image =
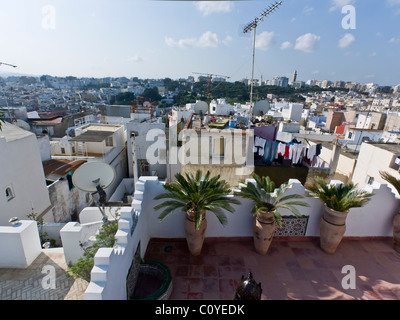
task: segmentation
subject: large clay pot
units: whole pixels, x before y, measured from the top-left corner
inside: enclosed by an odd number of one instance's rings
[[[324,214],[320,221],[320,246],[322,250],[329,254],[333,254],[336,250],[341,241],[346,230],[345,222],[347,217],[348,211],[344,212],[335,211],[325,206]]]
[[[194,214],[190,212],[186,214],[186,218],[184,223],[184,227],[186,235],[187,242],[190,253],[194,256],[200,255],[201,251],[204,241],[205,237],[205,233],[207,226],[207,221],[205,217],[205,212],[203,212],[202,217],[202,221],[199,229],[197,230],[195,229],[194,220]]]
[[[253,233],[254,243],[255,249],[258,254],[265,255],[269,248],[274,234],[276,229],[276,225],[274,221],[274,217],[273,214],[267,211],[260,211],[254,219],[253,224]]]
[[[396,214],[393,220],[393,233],[394,249],[398,252],[400,253],[400,213]]]

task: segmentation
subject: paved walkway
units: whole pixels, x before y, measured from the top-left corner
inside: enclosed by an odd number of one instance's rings
[[[67,267],[62,248],[42,250],[42,252],[28,268],[24,269],[16,269],[0,268],[0,300],[83,300],[85,291],[89,283],[81,279],[74,280],[67,277],[65,271]],[[46,286],[50,286],[51,282],[49,277],[50,273],[48,270],[55,271],[55,288],[50,288],[46,289]],[[42,269],[46,266],[53,266],[47,269]]]
[[[333,255],[326,254],[320,249],[318,240],[304,241],[273,241],[267,255],[263,256],[254,252],[252,239],[242,239],[234,241],[206,239],[201,255],[196,257],[190,255],[184,240],[152,239],[148,247],[145,258],[160,261],[169,267],[172,275],[174,288],[170,299],[174,300],[193,299],[223,299],[232,300],[242,275],[246,275],[251,270],[256,281],[262,283],[262,300],[326,300],[330,299],[361,300],[400,300],[400,254],[393,250],[392,241],[343,241]],[[355,289],[343,289],[342,280],[349,273],[342,273],[342,268],[347,265],[353,266],[355,271]]]

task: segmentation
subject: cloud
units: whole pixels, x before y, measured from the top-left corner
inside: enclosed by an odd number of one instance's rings
[[[305,6],[303,9],[303,13],[306,14],[310,14],[314,12],[314,8],[313,7]]]
[[[400,5],[400,0],[387,0],[387,4],[390,6],[393,6]]]
[[[332,0],[331,3],[332,4],[330,9],[329,10],[330,12],[338,10],[339,10],[343,9],[341,8],[347,5],[353,5],[355,2],[355,0]]]
[[[274,36],[274,32],[272,32],[264,31],[257,36],[255,44],[256,48],[261,50],[266,51],[273,45],[275,44]]]
[[[320,36],[315,35],[315,34],[308,33],[301,36],[296,39],[296,43],[294,48],[297,50],[303,51],[309,53],[314,52],[320,40]]]
[[[396,43],[400,42],[400,38],[398,38],[392,37],[389,41],[389,43]]]
[[[134,56],[129,58],[128,61],[139,62],[143,61],[143,58],[137,55]]]
[[[282,43],[280,47],[281,50],[290,49],[288,48],[292,47],[292,43],[288,41],[286,41]]]
[[[177,41],[170,37],[165,37],[165,42],[168,46],[172,47],[187,48],[193,47],[204,48],[214,48],[218,46],[219,42],[217,34],[214,33],[210,31],[207,31],[198,38],[189,38],[181,39],[177,40]]]
[[[340,39],[338,45],[340,48],[344,48],[349,46],[350,45],[355,41],[355,37],[352,34],[348,33],[347,33]]]
[[[213,13],[225,13],[230,12],[233,8],[233,2],[231,1],[198,1],[194,3],[197,9],[197,10],[201,12],[203,16],[207,16]]]
[[[222,39],[222,43],[225,45],[227,45],[234,39],[230,36],[227,36],[223,41]]]

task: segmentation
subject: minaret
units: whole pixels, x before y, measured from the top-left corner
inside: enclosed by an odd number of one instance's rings
[[[296,82],[297,76],[297,70],[295,70],[293,74],[292,81],[292,85]]]

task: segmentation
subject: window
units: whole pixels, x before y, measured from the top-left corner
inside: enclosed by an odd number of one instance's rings
[[[5,193],[7,200],[8,201],[12,200],[15,197],[14,192],[12,186],[8,186],[7,188],[6,186]]]
[[[111,147],[113,146],[113,137],[111,136],[109,137],[107,137],[106,140],[106,146]]]
[[[367,175],[366,183],[370,185],[372,185],[374,181],[374,177],[368,176]]]
[[[61,154],[65,154],[65,148],[61,147]]]

